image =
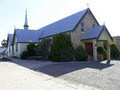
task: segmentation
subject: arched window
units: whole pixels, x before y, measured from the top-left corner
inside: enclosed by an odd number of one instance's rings
[[[81,22],[81,30],[83,33],[84,29],[84,22]]]

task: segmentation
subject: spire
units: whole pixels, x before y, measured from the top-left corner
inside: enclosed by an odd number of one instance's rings
[[[29,26],[28,25],[27,14],[27,9],[25,15],[25,20],[24,29],[28,29]]]

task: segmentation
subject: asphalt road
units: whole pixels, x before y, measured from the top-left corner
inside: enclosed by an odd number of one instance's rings
[[[72,84],[76,85],[80,85],[80,84],[92,87],[94,87],[101,90],[120,90],[120,61],[114,60],[110,61],[94,62],[75,62],[63,63],[53,64],[55,65],[50,65],[42,67],[35,69],[39,72],[41,72],[54,77],[59,79],[64,80]]]
[[[67,79],[69,78],[66,78],[66,80],[63,79],[67,76],[62,77],[62,75],[66,75],[61,72],[67,69],[65,69],[66,65],[61,63],[61,65],[59,62],[59,64],[51,62],[45,62],[27,61],[22,61],[14,60],[14,62],[6,61],[4,61],[0,60],[0,90],[98,90],[98,89],[91,86],[89,86],[81,84],[73,84],[67,81],[72,81]],[[35,71],[39,69],[44,70],[52,72],[55,70],[61,70],[59,71],[55,71],[55,77],[51,72],[51,75],[50,75],[47,73],[40,71],[42,72],[37,71]],[[68,70],[69,71],[68,74],[72,74],[71,69],[73,67],[69,68],[67,68]],[[61,67],[62,64],[65,67]],[[60,68],[62,69],[58,69],[57,66]],[[74,67],[73,71],[74,73],[74,68],[75,70],[74,66],[73,69]],[[66,73],[65,71],[64,73]],[[51,68],[48,68],[49,67]],[[50,70],[47,70],[48,69]],[[59,73],[61,74],[58,74]],[[70,71],[69,70],[70,69]]]

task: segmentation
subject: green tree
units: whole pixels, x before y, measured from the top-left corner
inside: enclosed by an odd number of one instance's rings
[[[28,59],[29,56],[27,51],[23,51],[21,55],[20,56],[21,59]]]
[[[48,59],[48,57],[50,54],[50,49],[49,51],[51,43],[51,39],[45,39],[43,40],[36,45],[36,55],[39,56],[40,56],[44,59]]]
[[[105,48],[103,47],[98,47],[97,50],[97,52],[101,54],[102,56],[103,54],[103,58],[104,60],[107,59],[107,52]]]
[[[27,52],[29,56],[35,56],[35,44],[31,41],[30,41],[27,46]]]
[[[70,35],[66,35],[66,34],[61,33],[53,37],[53,43],[51,47],[51,52],[52,60],[55,61],[60,61],[58,62],[63,61],[69,61],[73,60],[73,50],[74,50],[72,46]]]
[[[7,47],[7,40],[3,39],[1,43],[2,47]]]
[[[110,46],[111,50],[111,54],[112,58],[116,58],[120,57],[120,52],[118,48],[117,49],[116,45],[113,44]]]
[[[31,41],[30,41],[27,46],[27,50],[23,52],[22,53],[20,56],[21,59],[28,59],[28,57],[37,55],[35,53],[35,44]]]

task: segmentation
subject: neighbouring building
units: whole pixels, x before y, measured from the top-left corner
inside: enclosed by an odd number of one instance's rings
[[[4,56],[6,56],[7,52],[6,53],[7,49],[6,47],[0,47],[0,58]]]
[[[113,42],[110,43],[116,45],[120,52],[120,36],[114,36],[113,38]]]
[[[26,50],[26,47],[29,41],[33,41],[34,43],[38,43],[39,41],[43,39],[50,38],[52,39],[53,36],[58,34],[61,33],[65,33],[70,34],[72,43],[75,49],[77,46],[82,45],[86,50],[90,56],[93,56],[93,59],[96,61],[98,59],[97,54],[97,47],[99,46],[103,46],[103,42],[106,41],[107,43],[107,56],[109,60],[110,58],[110,43],[112,40],[112,38],[110,34],[105,25],[100,25],[89,8],[88,8],[81,11],[64,18],[60,20],[50,24],[46,26],[36,30],[29,30],[28,27],[27,16],[27,12],[26,15],[25,20],[24,29],[15,29],[13,36],[12,45],[12,54],[19,57],[22,52]],[[9,45],[8,46],[9,48]]]
[[[7,44],[8,48],[7,46],[8,57],[11,57],[12,55],[13,50],[12,52],[13,49],[12,46],[13,34],[8,34],[7,40]]]

